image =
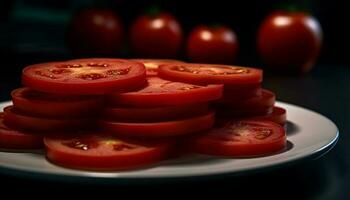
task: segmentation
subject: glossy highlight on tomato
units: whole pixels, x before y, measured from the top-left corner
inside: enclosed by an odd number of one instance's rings
[[[131,27],[130,36],[131,45],[133,49],[136,53],[145,57],[156,58],[164,58],[175,57],[179,51],[181,47],[183,38],[182,33],[182,29],[179,23],[174,16],[173,17],[170,13],[163,12],[153,15],[143,15],[137,18]]]
[[[300,12],[296,12],[276,11],[267,16],[262,23],[259,29],[257,37],[257,44],[258,50],[262,59],[274,72],[287,73],[304,73],[309,71],[313,66],[321,49],[322,37],[322,30],[320,25],[316,18],[306,13]]]
[[[202,63],[230,64],[235,60],[238,50],[238,42],[237,37],[234,31],[227,27],[219,25],[217,26],[205,26],[201,25],[194,28],[189,35],[187,43],[187,54],[190,59],[195,62]]]

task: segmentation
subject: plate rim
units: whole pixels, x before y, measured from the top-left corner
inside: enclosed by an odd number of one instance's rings
[[[17,176],[35,178],[49,180],[49,179],[56,180],[69,181],[82,180],[89,181],[93,181],[93,182],[102,180],[105,181],[139,181],[145,179],[150,180],[150,179],[154,180],[185,179],[190,178],[207,177],[229,175],[239,175],[262,171],[285,166],[285,165],[294,164],[305,159],[317,157],[320,157],[325,154],[333,148],[336,144],[339,138],[339,130],[335,123],[331,120],[325,116],[321,114],[310,109],[289,103],[278,101],[276,101],[276,106],[281,106],[285,105],[301,109],[314,114],[328,121],[333,127],[336,132],[334,138],[330,141],[324,145],[319,148],[301,155],[297,154],[293,157],[289,159],[285,159],[280,161],[271,162],[263,165],[258,165],[242,170],[234,171],[230,170],[226,170],[218,172],[213,171],[209,172],[199,173],[195,173],[190,175],[184,174],[171,174],[156,176],[151,176],[143,175],[123,177],[113,176],[106,176],[100,174],[116,173],[119,172],[104,172],[86,171],[76,170],[79,172],[86,172],[90,174],[99,174],[99,176],[87,175],[89,176],[84,176],[78,173],[71,173],[67,174],[63,173],[57,173],[30,169],[23,167],[12,167],[0,165],[0,173],[9,175],[9,174]],[[11,103],[11,101],[6,101],[4,102],[0,102],[0,107]]]

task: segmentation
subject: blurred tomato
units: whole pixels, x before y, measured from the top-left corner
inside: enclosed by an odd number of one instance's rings
[[[279,11],[271,14],[261,24],[258,34],[258,50],[264,62],[274,69],[279,69],[280,71],[291,72],[304,73],[310,70],[314,64],[321,48],[322,36],[322,31],[319,22],[314,18],[306,13],[296,12],[289,12]]]
[[[207,26],[198,26],[191,32],[188,39],[187,50],[188,57],[192,60],[196,62],[211,63],[218,63],[229,64],[233,62],[236,56],[238,49],[238,43],[236,35],[232,30],[227,27],[223,26],[215,26],[211,27]]]
[[[68,41],[70,46],[74,52],[79,54],[98,55],[109,55],[117,53],[121,47],[122,43],[123,28],[118,17],[110,10],[87,9],[79,12],[73,17],[70,28],[68,34]]]
[[[162,13],[151,15],[143,15],[136,19],[131,28],[131,39],[130,37],[132,48],[140,55],[146,57],[163,58],[172,57],[176,56],[181,46],[182,42],[182,29],[180,25],[174,17],[168,13]]]

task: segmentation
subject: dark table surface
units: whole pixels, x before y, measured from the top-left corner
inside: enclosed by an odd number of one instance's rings
[[[56,181],[48,181],[14,176],[7,174],[0,174],[0,180],[6,181],[6,187],[11,188],[15,187],[24,189],[33,188],[44,188],[55,190],[60,189],[88,191],[103,191],[127,192],[131,195],[130,190],[141,190],[156,194],[159,189],[163,191],[171,191],[175,195],[183,194],[180,191],[192,191],[199,195],[210,193],[217,194],[230,193],[233,197],[259,197],[285,199],[350,199],[348,191],[350,187],[350,140],[348,120],[348,112],[350,112],[350,72],[350,66],[342,65],[318,64],[310,74],[300,77],[266,76],[264,82],[264,87],[276,92],[278,100],[302,106],[318,112],[328,117],[338,126],[340,133],[340,138],[336,146],[327,154],[316,160],[309,160],[281,168],[249,175],[205,178],[182,181],[180,180],[157,183],[147,182],[140,184],[108,185],[99,185],[79,183],[68,183]],[[20,85],[18,76],[14,76],[18,71],[14,70],[11,76],[7,76],[2,72],[0,80],[1,89],[0,101],[9,100],[9,92]],[[32,193],[36,191],[29,189]],[[1,190],[6,191],[6,188]]]

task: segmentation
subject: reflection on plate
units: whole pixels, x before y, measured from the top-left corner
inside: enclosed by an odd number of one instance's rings
[[[192,155],[177,159],[165,161],[155,166],[138,170],[117,172],[92,172],[68,169],[56,166],[46,161],[43,153],[37,152],[29,152],[23,153],[0,151],[0,172],[20,175],[25,176],[34,176],[44,178],[83,179],[96,180],[109,180],[116,181],[163,178],[187,178],[197,176],[220,175],[229,173],[233,175],[271,168],[294,162],[300,159],[314,157],[322,155],[332,148],[338,139],[338,130],[334,123],[320,114],[314,112],[300,107],[285,103],[277,102],[276,105],[286,109],[289,122],[287,126],[288,142],[288,147],[285,151],[269,156],[254,158],[249,158],[231,159],[199,155]],[[11,103],[5,102],[0,104],[0,109]]]

